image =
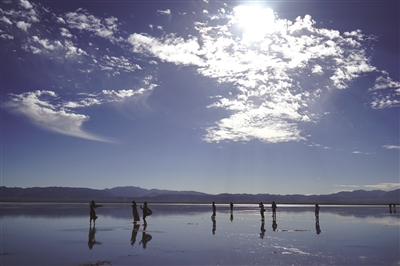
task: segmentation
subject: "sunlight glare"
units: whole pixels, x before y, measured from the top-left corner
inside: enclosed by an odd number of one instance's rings
[[[241,5],[234,8],[236,22],[243,31],[243,40],[249,42],[259,41],[264,38],[265,35],[274,31],[275,27],[275,16],[273,10],[269,8],[263,8],[259,6],[249,6]]]

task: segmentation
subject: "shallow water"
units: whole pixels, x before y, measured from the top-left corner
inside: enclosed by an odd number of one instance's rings
[[[388,206],[321,206],[319,222],[315,218],[313,206],[278,205],[275,231],[273,227],[273,219],[269,207],[265,215],[265,223],[261,221],[258,205],[235,205],[232,218],[228,205],[217,205],[217,214],[213,222],[211,205],[172,204],[148,204],[154,213],[147,218],[147,226],[141,221],[135,226],[132,222],[132,213],[130,204],[106,204],[97,210],[98,217],[95,227],[89,225],[89,204],[16,204],[2,203],[0,216],[1,226],[1,246],[0,265],[78,265],[100,262],[116,265],[206,265],[339,265],[400,265],[400,218],[399,213],[390,214]]]

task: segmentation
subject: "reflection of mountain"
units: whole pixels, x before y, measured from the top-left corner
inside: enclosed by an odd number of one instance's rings
[[[214,201],[221,203],[226,203],[233,202],[240,203],[271,202],[301,204],[325,203],[336,204],[386,204],[393,203],[400,204],[400,189],[387,192],[379,190],[370,191],[358,190],[350,192],[342,192],[326,195],[312,195],[308,196],[302,195],[282,195],[260,194],[255,195],[249,194],[222,194],[214,195],[191,191],[174,191],[153,189],[149,190],[131,186],[127,187],[119,187],[101,190],[82,188],[53,187],[39,188],[8,188],[4,186],[0,187],[1,201],[6,202],[14,201],[19,202],[23,201],[50,202],[58,201],[63,202],[87,202],[94,200],[104,202],[130,202],[133,200],[140,202],[146,201],[151,202],[201,202],[208,203]]]

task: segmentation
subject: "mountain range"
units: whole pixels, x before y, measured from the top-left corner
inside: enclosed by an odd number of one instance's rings
[[[87,202],[93,200],[97,202],[130,202],[133,200],[140,202],[165,203],[208,203],[214,201],[218,203],[230,203],[228,202],[242,203],[275,202],[291,204],[313,204],[317,203],[322,204],[387,204],[391,203],[400,204],[400,189],[389,191],[376,190],[370,191],[360,190],[356,190],[349,192],[345,191],[332,194],[322,195],[302,195],[298,194],[288,195],[264,194],[232,194],[226,193],[215,195],[192,191],[178,191],[154,189],[144,189],[139,187],[131,186],[118,187],[103,189],[77,188],[65,187],[43,187],[21,188],[0,186],[0,202]]]

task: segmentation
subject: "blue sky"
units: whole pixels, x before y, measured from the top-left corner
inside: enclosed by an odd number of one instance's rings
[[[327,194],[343,190],[376,189],[390,190],[399,188],[399,108],[400,102],[399,51],[399,2],[323,1],[119,1],[6,1],[1,1],[1,184],[10,187],[57,186],[103,188],[126,186],[179,190],[195,190],[213,194],[226,193]]]

